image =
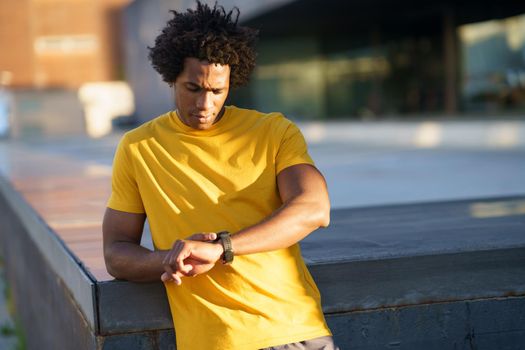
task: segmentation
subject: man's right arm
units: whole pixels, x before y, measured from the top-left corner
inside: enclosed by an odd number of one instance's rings
[[[115,278],[138,282],[142,282],[159,281],[160,277],[164,273],[163,261],[168,251],[152,251],[140,245],[146,215],[119,211],[107,207],[103,221],[103,234],[104,256],[107,270]]]
[[[168,281],[172,280],[180,285],[182,276],[191,276],[195,274],[199,274],[212,268],[214,264],[204,260],[188,260],[188,264],[192,266],[192,270],[184,272],[173,270],[165,260],[170,252],[178,247],[176,242],[171,250],[158,250],[152,251],[140,245],[146,215],[119,211],[107,207],[103,221],[103,248],[106,267],[109,274],[116,278],[136,282]],[[203,242],[214,242],[217,237],[214,232],[201,233],[193,234],[185,239]]]

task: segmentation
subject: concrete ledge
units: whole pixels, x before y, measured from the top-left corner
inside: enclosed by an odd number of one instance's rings
[[[525,295],[525,284],[522,276],[525,276],[525,249],[510,249],[479,252],[401,258],[380,260],[345,262],[333,264],[311,264],[310,269],[322,293],[325,313],[336,313],[411,305],[481,299],[519,295]]]
[[[17,314],[22,322],[28,349],[96,349],[96,315],[91,308],[94,303],[94,283],[88,279],[82,268],[67,252],[59,241],[37,217],[26,208],[15,193],[9,191],[6,197],[6,182],[0,178],[0,221],[2,225],[0,233],[0,244],[5,263],[5,272],[11,288],[15,302]],[[20,217],[20,208],[25,217]]]
[[[324,310],[335,337],[342,349],[410,348],[522,349],[525,343],[525,212],[521,210],[525,197],[515,197],[337,210],[333,212],[331,228],[314,233],[302,242],[303,253],[323,296]],[[29,335],[29,348],[48,349],[69,348],[84,349],[173,349],[174,334],[163,288],[160,283],[141,284],[122,281],[96,281],[72,253],[11,187],[8,182],[0,178],[0,217],[3,224],[0,239],[6,263],[7,276],[17,295],[17,307]]]
[[[3,249],[6,250],[15,237],[23,236],[22,231],[28,236],[24,238],[37,244],[36,248],[50,268],[61,279],[80,308],[91,328],[95,329],[97,325],[96,316],[94,312],[95,280],[88,271],[82,268],[82,262],[71,253],[67,247],[60,239],[11,186],[0,174],[0,198],[2,202],[0,209],[4,216],[2,223],[14,222],[22,228],[18,230],[7,230],[2,235],[2,241]],[[26,255],[21,251],[22,256]]]
[[[476,350],[482,349],[491,350],[520,350],[524,348],[525,342],[525,297],[485,299],[470,301],[424,304],[404,307],[388,308],[339,314],[327,314],[327,321],[334,335],[340,344],[344,344],[341,349],[371,350],[384,349],[393,349],[436,350],[453,349]]]
[[[136,283],[115,280],[107,282],[101,282],[97,284],[98,306],[97,312],[99,316],[99,330],[101,335],[105,335],[173,328],[173,324],[168,303],[165,292],[164,286],[160,283]]]
[[[475,252],[468,254],[451,254],[365,261],[341,262],[309,265],[310,270],[320,289],[323,299],[323,309],[326,315],[368,310],[428,304],[525,295],[525,249],[515,249]],[[99,299],[100,330],[102,334],[116,334],[143,330],[166,329],[171,328],[172,321],[164,294],[164,288],[159,284],[139,284],[121,281],[98,283]]]

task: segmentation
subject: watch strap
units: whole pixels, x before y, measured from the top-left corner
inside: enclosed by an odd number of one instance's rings
[[[234,254],[230,236],[230,233],[227,231],[222,231],[217,233],[217,240],[215,241],[220,241],[223,247],[224,252],[222,256],[222,260],[223,264],[231,264],[234,258]]]

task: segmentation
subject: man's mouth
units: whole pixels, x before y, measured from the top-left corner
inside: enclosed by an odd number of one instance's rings
[[[204,123],[208,121],[210,118],[210,116],[209,115],[205,115],[193,114],[192,116],[197,119],[200,123]]]

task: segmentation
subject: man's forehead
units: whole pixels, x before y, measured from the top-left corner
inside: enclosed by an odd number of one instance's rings
[[[190,83],[200,85],[207,85],[221,87],[228,84],[230,76],[230,69],[229,65],[222,65],[218,63],[211,63],[205,60],[200,60],[196,58],[186,58],[184,62],[184,68],[179,77],[182,83]]]

